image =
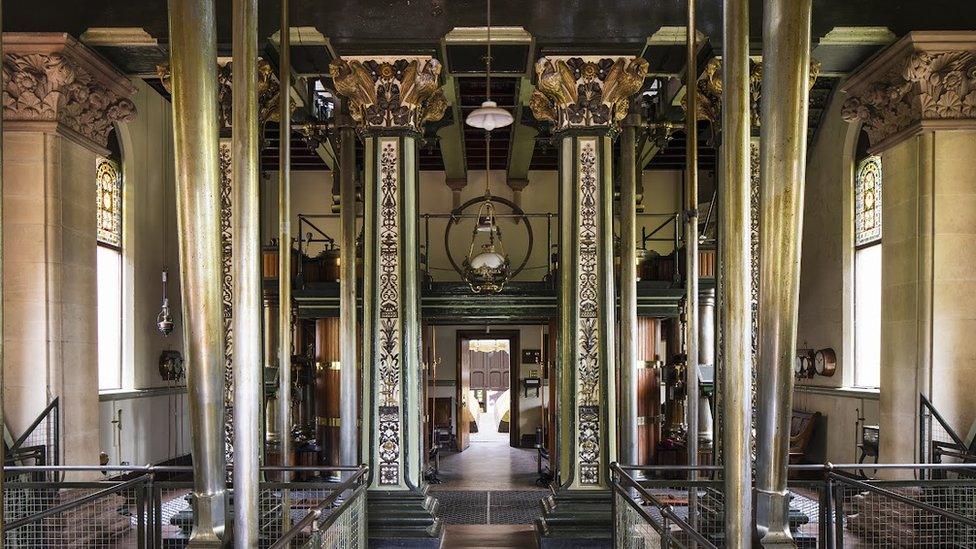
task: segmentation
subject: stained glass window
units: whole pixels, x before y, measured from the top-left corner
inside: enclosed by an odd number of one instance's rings
[[[116,247],[121,247],[122,241],[122,177],[118,166],[113,160],[106,158],[98,158],[96,166],[97,234],[97,242]]]
[[[881,239],[882,223],[882,177],[881,158],[877,156],[869,156],[861,161],[858,165],[855,180],[855,220],[855,246],[862,246],[876,242]]]

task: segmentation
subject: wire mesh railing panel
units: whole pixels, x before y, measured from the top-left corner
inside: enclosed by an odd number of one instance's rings
[[[259,538],[261,542],[269,545],[279,539],[293,525],[300,521],[332,494],[332,489],[323,485],[305,488],[299,483],[293,483],[294,488],[285,487],[277,484],[270,484],[263,486],[259,493]],[[308,540],[311,532],[301,534],[295,545],[299,546]]]
[[[144,520],[139,520],[146,511],[142,498],[144,487],[138,486],[96,498],[66,510],[5,531],[4,536],[5,547],[28,548],[140,548],[145,537]],[[32,517],[88,496],[112,484],[99,486],[92,484],[76,487],[65,487],[57,488],[34,483],[6,483],[4,487],[3,502],[4,522],[8,528],[18,521]]]
[[[915,505],[886,494],[877,493],[854,486],[845,485],[835,490],[843,492],[843,526],[845,546],[858,547],[976,547],[976,528],[924,508],[928,506],[976,520],[976,485],[933,481],[911,485],[876,483],[871,484],[922,505]]]
[[[635,509],[630,501],[620,493],[616,491],[614,492],[616,515],[614,519],[615,537],[615,547],[622,549],[646,549],[662,547],[661,533],[642,515]]]
[[[313,527],[313,533],[304,547],[311,549],[362,549],[366,547],[366,493],[362,491],[352,496],[352,501],[344,508],[330,525],[323,529],[318,528],[319,520]],[[323,517],[329,517],[326,513]]]

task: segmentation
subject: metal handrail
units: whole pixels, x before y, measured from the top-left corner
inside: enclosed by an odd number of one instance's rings
[[[193,467],[189,465],[182,466],[176,465],[115,466],[109,465],[102,466],[84,465],[33,465],[31,466],[3,466],[3,472],[10,472],[14,473],[43,471],[80,472],[94,471],[99,472],[120,472],[143,473],[174,472],[193,472]],[[275,466],[265,465],[258,468],[262,471],[270,472],[279,471],[306,472],[356,472],[360,468],[356,466]],[[234,470],[233,465],[228,464],[226,468],[229,472]]]
[[[285,547],[306,528],[314,523],[322,514],[325,510],[330,508],[341,495],[355,485],[360,484],[359,488],[354,491],[341,505],[333,509],[322,526],[326,528],[335,522],[340,514],[358,497],[362,494],[366,487],[361,481],[368,472],[368,466],[362,465],[357,469],[355,474],[335,488],[330,495],[321,502],[270,547],[270,549],[279,549]]]
[[[658,508],[662,515],[675,524],[683,531],[707,549],[717,549],[717,546],[712,543],[686,521],[675,513],[672,506],[664,503],[644,488],[616,463],[611,463],[611,471],[617,475],[617,481],[613,483],[614,490],[623,495],[629,504],[646,520],[652,524],[656,524],[655,520],[628,494],[619,481],[625,481],[629,486],[637,491],[644,500],[648,501]]]
[[[976,520],[947,510],[941,509],[919,501],[901,495],[895,492],[853,478],[849,476],[830,471],[827,473],[828,479],[832,480],[881,495],[928,512],[940,515],[951,520],[963,523],[972,527],[976,527]]]
[[[25,429],[23,434],[15,441],[9,450],[11,453],[17,450],[25,441],[33,431],[48,415],[51,411],[51,410],[59,406],[59,397],[55,397],[29,426]]]
[[[143,475],[135,478],[76,499],[44,510],[28,517],[9,522],[4,524],[3,532],[7,532],[33,523],[54,515],[58,515],[76,508],[87,503],[149,481],[151,475]]]

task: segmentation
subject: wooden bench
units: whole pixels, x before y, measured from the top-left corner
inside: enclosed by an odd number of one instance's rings
[[[811,412],[793,409],[792,414],[790,428],[790,439],[789,464],[795,464],[804,463],[809,451],[809,447],[816,428],[822,416],[821,412]]]

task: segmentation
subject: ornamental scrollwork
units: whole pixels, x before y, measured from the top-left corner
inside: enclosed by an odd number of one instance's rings
[[[409,129],[421,133],[426,122],[435,122],[442,118],[447,107],[447,101],[439,84],[441,65],[437,60],[429,58],[415,59],[398,59],[390,61],[372,60],[348,60],[339,58],[330,63],[330,72],[337,91],[349,100],[351,117],[363,128]]]
[[[648,62],[642,58],[627,58],[588,60],[581,57],[564,58],[541,58],[536,65],[538,84],[529,104],[536,120],[554,122],[558,131],[573,128],[618,128],[620,121],[628,114],[629,98],[641,88],[648,69]]]
[[[930,51],[911,50],[890,63],[885,70],[878,71],[879,77],[847,86],[845,90],[850,96],[842,105],[842,116],[845,121],[861,123],[873,148],[890,146],[899,135],[925,121],[958,121],[976,118],[976,50]]]
[[[126,96],[110,89],[98,81],[78,63],[60,53],[9,53],[3,56],[3,115],[5,121],[46,122],[55,122],[102,147],[107,145],[109,134],[117,122],[129,122],[134,119],[136,112],[135,104]]]

